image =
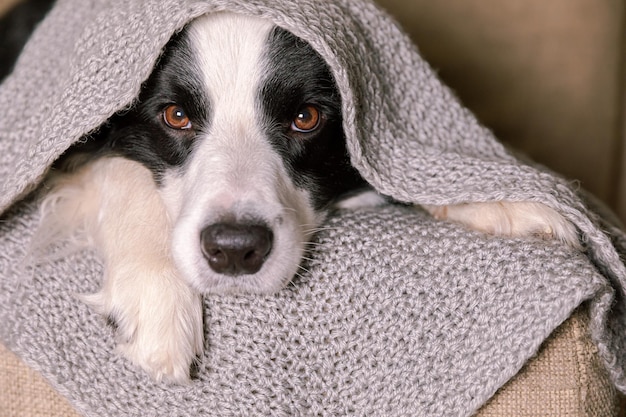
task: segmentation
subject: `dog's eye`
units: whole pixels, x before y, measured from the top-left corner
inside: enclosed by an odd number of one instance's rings
[[[173,104],[166,107],[163,113],[163,119],[167,126],[173,129],[182,130],[186,130],[191,128],[192,126],[191,122],[185,111],[181,106]]]
[[[312,105],[306,105],[297,112],[296,116],[293,120],[291,125],[291,129],[297,132],[305,133],[309,133],[317,129],[320,125],[322,118],[320,110],[316,107]]]

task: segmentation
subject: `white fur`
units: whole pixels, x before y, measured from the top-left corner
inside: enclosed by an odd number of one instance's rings
[[[104,158],[95,161],[72,175],[51,180],[55,190],[47,196],[42,205],[42,224],[44,229],[50,225],[57,231],[53,235],[59,238],[58,227],[62,224],[73,242],[92,243],[103,258],[105,269],[103,285],[98,293],[80,297],[102,314],[111,317],[116,321],[120,352],[157,378],[181,382],[188,380],[190,364],[202,350],[203,339],[201,298],[178,273],[171,256],[169,220],[150,172],[140,164],[121,158]]]
[[[75,246],[95,246],[103,258],[105,266],[104,282],[99,293],[81,297],[103,314],[112,316],[118,324],[119,349],[125,356],[157,378],[183,382],[189,378],[189,366],[202,349],[202,309],[200,292],[225,292],[238,291],[267,292],[276,291],[295,275],[311,232],[324,220],[313,210],[308,193],[294,186],[280,157],[265,138],[255,102],[261,75],[263,42],[272,26],[257,18],[216,14],[195,20],[191,30],[192,43],[197,53],[206,90],[210,95],[213,115],[210,130],[202,133],[186,165],[181,170],[165,172],[162,187],[157,188],[149,171],[140,164],[119,158],[100,158],[72,174],[49,179],[53,188],[42,204],[42,223],[37,246],[56,240],[70,241]],[[437,217],[463,223],[471,228],[491,233],[518,236],[537,234],[554,237],[579,247],[575,228],[555,211],[539,204],[499,202],[425,208]],[[216,273],[209,266],[201,251],[199,238],[202,228],[225,219],[232,220],[259,219],[273,229],[274,239],[271,254],[257,273],[233,277]],[[344,200],[339,206],[347,209],[382,203],[382,197],[373,191]]]
[[[383,196],[377,192],[373,190],[368,190],[352,196],[350,196],[339,201],[335,204],[336,208],[343,209],[355,209],[365,207],[374,207],[379,206],[385,204],[385,200]]]
[[[436,218],[456,222],[464,225],[469,228],[491,234],[515,237],[531,236],[532,235],[549,238],[555,238],[575,248],[581,248],[575,226],[554,210],[540,203],[526,202],[483,202],[476,203],[441,206],[422,206]]]

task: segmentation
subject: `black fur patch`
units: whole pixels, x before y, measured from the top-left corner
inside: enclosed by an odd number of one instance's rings
[[[0,83],[12,71],[14,64],[22,49],[31,35],[36,26],[50,10],[54,2],[53,0],[29,0],[20,2],[5,14],[0,20]]]
[[[311,46],[284,29],[276,28],[269,35],[266,65],[269,71],[263,81],[259,96],[259,103],[263,110],[267,134],[274,146],[281,155],[296,186],[311,190],[315,207],[319,209],[333,202],[339,197],[348,192],[365,186],[365,182],[351,164],[345,143],[345,138],[342,126],[341,98],[329,69],[325,62]],[[305,105],[314,105],[322,111],[323,124],[319,130],[309,133],[294,132],[289,128],[293,119]]]

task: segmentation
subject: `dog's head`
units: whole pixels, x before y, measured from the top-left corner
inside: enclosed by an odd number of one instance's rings
[[[261,19],[229,14],[215,14],[198,18],[171,40],[132,110],[118,117],[112,147],[124,155],[139,161],[151,169],[158,184],[172,223],[172,249],[176,264],[192,285],[202,291],[239,291],[269,292],[278,289],[296,274],[310,236],[319,225],[327,209],[339,196],[362,185],[362,179],[350,164],[342,128],[341,99],[327,64],[308,44],[288,32]]]

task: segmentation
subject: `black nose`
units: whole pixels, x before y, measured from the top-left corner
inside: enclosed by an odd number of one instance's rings
[[[266,225],[252,224],[218,223],[206,227],[201,233],[201,245],[202,251],[210,266],[215,272],[228,275],[252,274],[259,271],[272,248],[273,233]]]

